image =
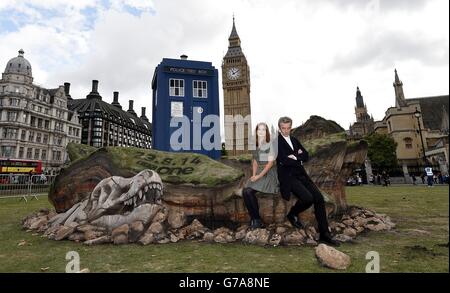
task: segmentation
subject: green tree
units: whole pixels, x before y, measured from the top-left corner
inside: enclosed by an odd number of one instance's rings
[[[397,144],[394,139],[387,135],[383,134],[374,133],[366,137],[368,144],[368,156],[373,166],[378,169],[388,169],[397,167],[397,163],[396,150]]]
[[[227,150],[225,148],[225,143],[224,142],[222,143],[221,156],[227,156],[228,154]]]

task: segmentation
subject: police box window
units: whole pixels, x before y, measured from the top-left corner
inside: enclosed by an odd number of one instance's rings
[[[207,98],[207,82],[205,81],[194,80],[193,83],[193,97],[203,98]]]
[[[169,79],[169,95],[172,96],[177,96],[184,97],[184,80],[182,79]]]

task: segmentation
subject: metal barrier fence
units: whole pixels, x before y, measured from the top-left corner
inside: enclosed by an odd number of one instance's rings
[[[29,197],[37,199],[37,195],[42,194],[48,193],[51,185],[54,181],[57,175],[46,175],[42,174],[38,175],[18,174],[0,174],[0,199],[5,198],[9,198],[18,197],[26,201],[28,196]]]

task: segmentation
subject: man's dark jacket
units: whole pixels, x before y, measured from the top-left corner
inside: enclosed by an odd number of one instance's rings
[[[291,184],[294,179],[299,180],[308,180],[309,178],[303,166],[303,163],[309,161],[309,155],[307,151],[295,137],[289,136],[294,148],[293,150],[280,132],[278,138],[278,143],[277,168],[278,178],[280,185],[280,191],[283,199],[288,200],[290,199],[291,189]],[[287,157],[292,154],[298,159],[296,160]],[[303,151],[299,155],[299,150]]]

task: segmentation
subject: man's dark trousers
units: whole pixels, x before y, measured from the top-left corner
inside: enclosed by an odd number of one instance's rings
[[[324,235],[329,232],[324,199],[323,200],[323,196],[319,190],[309,177],[309,176],[300,175],[291,181],[291,191],[298,199],[294,206],[291,209],[289,213],[296,216],[307,209],[312,205],[314,205],[314,211],[316,219],[318,223],[318,227],[320,235]]]

